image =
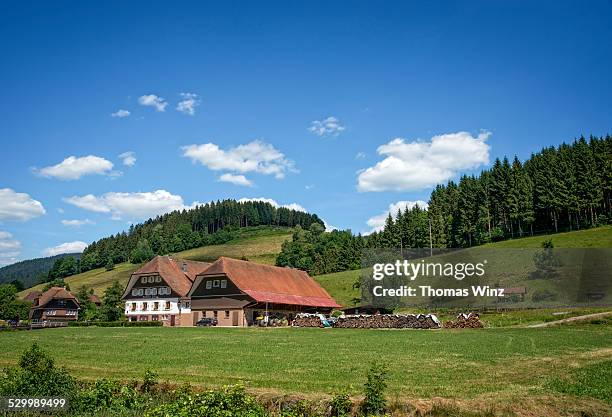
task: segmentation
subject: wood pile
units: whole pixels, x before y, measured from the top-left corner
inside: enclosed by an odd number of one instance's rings
[[[450,321],[445,322],[444,327],[447,328],[482,328],[483,326],[482,322],[481,322],[477,313],[473,313],[465,314],[462,313],[457,316],[456,320]]]
[[[292,325],[298,327],[323,327],[323,324],[319,316],[314,314],[299,314],[294,320]]]
[[[423,329],[432,329],[441,328],[440,323],[435,315],[431,314],[406,315],[392,314],[379,314],[375,315],[349,315],[339,317],[333,327],[342,328],[372,328]]]

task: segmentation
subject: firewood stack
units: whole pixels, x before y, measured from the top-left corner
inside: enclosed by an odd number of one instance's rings
[[[481,322],[477,313],[473,313],[465,314],[462,313],[457,316],[456,320],[452,321],[447,321],[444,325],[445,328],[482,328],[483,326],[482,322]]]
[[[300,314],[293,320],[293,326],[298,327],[323,327],[323,324],[319,316],[311,314]]]
[[[379,314],[375,315],[351,315],[339,317],[334,326],[338,328],[373,328],[422,329],[433,329],[441,327],[439,322],[436,316],[431,314],[406,315],[392,314]]]

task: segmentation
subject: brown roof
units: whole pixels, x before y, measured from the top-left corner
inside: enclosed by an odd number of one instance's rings
[[[101,304],[101,300],[100,300],[99,296],[95,295],[96,294],[92,294],[88,296],[89,301],[90,301],[96,304]]]
[[[525,287],[513,287],[509,288],[505,288],[504,290],[504,294],[526,294],[527,292],[527,288]]]
[[[317,307],[340,307],[332,297],[313,279],[304,271],[288,268],[266,265],[224,257],[221,257],[207,269],[199,275],[208,276],[225,274],[242,291],[259,302],[268,302],[282,304],[303,305]]]
[[[77,298],[70,292],[63,287],[52,287],[41,295],[38,299],[38,303],[35,307],[43,307],[47,304],[54,299],[73,299],[78,303]]]
[[[131,274],[138,276],[152,274],[159,274],[174,291],[181,296],[185,296],[191,287],[196,275],[202,272],[211,265],[210,263],[185,260],[166,256],[157,256],[150,261]]]
[[[24,300],[32,302],[34,302],[36,298],[40,297],[42,294],[42,292],[37,290],[36,290],[29,292],[24,298]]]

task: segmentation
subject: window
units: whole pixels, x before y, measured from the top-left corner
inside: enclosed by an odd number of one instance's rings
[[[60,307],[65,307],[66,305],[66,300],[62,299],[58,300],[58,303]]]
[[[171,305],[170,301],[166,301],[165,304],[165,308],[166,310],[170,310],[171,306]]]
[[[220,288],[227,288],[227,280],[221,280],[220,284]]]
[[[141,276],[141,283],[146,283],[147,281],[147,277],[143,276],[142,278]]]
[[[213,315],[216,320],[218,317],[218,311],[214,310],[216,311],[213,311]]]
[[[152,317],[152,321],[157,321],[159,320],[159,316],[157,315],[153,315]]]
[[[214,288],[218,288],[220,285],[220,281],[218,280],[214,280],[213,282],[213,286]]]
[[[56,311],[54,310],[48,310],[47,313],[47,315],[56,315]]]
[[[155,278],[155,282],[158,283],[160,283],[162,281],[160,276],[156,276]]]
[[[148,321],[148,317],[146,316],[140,316],[140,321]]]
[[[144,294],[144,290],[141,288],[142,289],[138,289],[138,295],[141,296]]]
[[[208,280],[207,282],[206,280],[206,289],[212,289],[212,281]]]
[[[155,295],[153,296],[157,295],[158,291],[157,288],[151,288],[150,291],[151,295]]]
[[[147,310],[148,306],[147,302],[143,302],[142,306],[142,310]]]
[[[224,317],[225,319],[229,319],[230,315],[230,311],[226,310],[225,312],[224,310]]]
[[[137,304],[134,302],[132,303],[131,304],[131,311],[135,311],[136,309]]]
[[[132,289],[131,293],[133,297],[134,296],[137,296],[139,291],[138,289]]]
[[[147,283],[153,283],[155,281],[155,277],[153,276],[149,276],[147,281],[149,282]]]
[[[159,311],[159,302],[154,302],[153,305],[153,310],[157,311],[158,309]]]

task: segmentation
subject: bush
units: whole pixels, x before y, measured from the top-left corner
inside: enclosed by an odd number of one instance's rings
[[[350,399],[348,394],[338,394],[331,399],[329,403],[330,413],[330,417],[342,417],[349,416],[352,408],[352,403]]]
[[[163,326],[163,322],[159,321],[139,321],[135,322],[127,321],[93,321],[89,322],[69,322],[67,326],[74,327],[87,327],[91,326],[104,327],[159,327]]]
[[[144,416],[151,417],[164,417],[168,416],[179,417],[225,417],[229,416],[244,417],[264,417],[267,415],[263,407],[251,396],[247,394],[242,386],[230,386],[218,391],[209,391],[204,393],[192,394],[187,392],[180,395],[176,400],[165,403],[148,411]]]
[[[557,296],[558,295],[554,292],[546,289],[535,290],[532,296],[532,301],[537,302],[548,301],[552,301],[556,300]]]
[[[385,409],[387,404],[384,392],[387,387],[388,370],[386,366],[375,361],[371,366],[367,374],[367,381],[364,386],[365,396],[361,407],[362,411],[365,415],[380,415]]]
[[[20,358],[18,367],[5,369],[0,376],[0,396],[56,397],[62,397],[71,400],[74,396],[78,389],[76,380],[63,368],[56,367],[53,359],[46,354],[35,342],[31,347],[24,352]]]

